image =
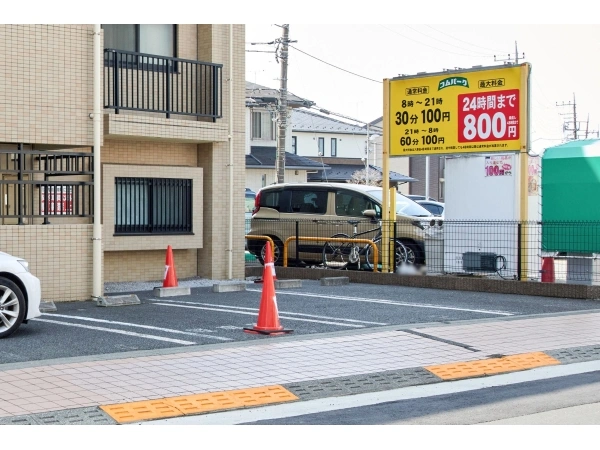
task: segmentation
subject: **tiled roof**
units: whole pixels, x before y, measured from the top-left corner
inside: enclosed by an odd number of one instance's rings
[[[309,173],[306,181],[316,181],[323,182],[327,181],[332,182],[344,182],[351,179],[353,173],[364,168],[364,162],[359,165],[355,164],[337,164],[329,163],[330,170],[319,171],[318,173]],[[419,180],[413,178],[393,171],[389,171],[390,182],[395,183],[402,183],[418,181]],[[382,170],[379,166],[369,165],[370,168],[377,171],[381,174]]]
[[[292,131],[300,132],[305,131],[313,131],[339,133],[348,133],[366,135],[366,127],[352,124],[330,117],[319,114],[303,109],[296,109],[292,111],[291,120]]]
[[[251,149],[251,154],[246,156],[246,168],[256,168],[260,167],[275,168],[276,154],[277,149],[274,147],[261,147],[253,146]],[[292,169],[315,170],[321,171],[324,169],[329,169],[329,166],[305,157],[286,152],[285,155],[285,165],[286,169]]]
[[[245,89],[246,104],[277,103],[280,96],[280,91],[277,89],[270,88],[246,81],[246,91]],[[305,106],[309,107],[315,103],[311,101],[297,96],[289,92],[287,98],[289,107],[298,107]]]

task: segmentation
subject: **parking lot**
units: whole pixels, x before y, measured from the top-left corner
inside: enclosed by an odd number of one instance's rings
[[[600,302],[592,300],[580,300],[430,289],[353,283],[340,286],[322,286],[318,280],[303,280],[300,288],[278,289],[276,293],[280,322],[284,328],[293,330],[293,334],[282,336],[265,336],[245,333],[242,328],[256,325],[263,284],[248,283],[244,292],[214,293],[211,287],[196,287],[191,289],[191,295],[158,298],[152,290],[135,291],[142,304],[108,307],[98,307],[94,301],[70,302],[56,302],[56,311],[47,313],[23,326],[11,337],[0,342],[0,359],[3,364],[168,348],[226,344],[261,339],[292,339],[298,335],[312,335],[335,332],[358,332],[367,328],[453,322],[457,321],[507,318],[519,316],[600,309]]]

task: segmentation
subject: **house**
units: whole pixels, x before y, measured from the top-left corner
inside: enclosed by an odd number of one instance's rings
[[[334,116],[340,116],[315,106],[315,102],[289,93],[288,98],[289,124],[285,141],[285,170],[284,177],[286,182],[349,181],[355,171],[368,167],[381,175],[381,155],[378,165],[376,159],[377,137],[381,130],[376,124],[362,124],[339,120]],[[246,82],[246,126],[249,131],[246,136],[246,186],[256,191],[261,188],[277,181],[275,161],[277,154],[277,108],[279,100],[279,90]],[[390,171],[390,185],[408,192],[407,184],[418,181],[398,171]]]
[[[276,172],[276,149],[269,147],[255,147],[252,147],[251,154],[246,155],[246,186],[252,190],[257,191],[261,188],[277,181]],[[309,175],[321,173],[325,170],[330,169],[330,166],[287,152],[286,151],[285,162],[285,182],[302,182],[311,181]]]
[[[330,158],[311,158],[324,164],[327,169],[317,172],[309,173],[307,181],[314,182],[346,182],[351,179],[356,172],[366,169],[366,163],[358,158]],[[390,187],[401,188],[403,184],[413,182],[417,180],[399,173],[389,170],[389,183]],[[381,167],[369,164],[370,172],[380,179],[383,171]]]
[[[314,182],[345,182],[351,179],[353,174],[360,170],[369,168],[369,172],[373,171],[381,178],[382,170],[381,166],[382,162],[381,155],[377,165],[376,155],[377,143],[376,138],[383,132],[377,125],[371,123],[362,125],[354,124],[337,119],[331,115],[322,114],[308,110],[303,107],[292,111],[292,151],[299,155],[306,156],[315,161],[328,165],[330,169],[314,173],[310,173],[307,180]],[[405,185],[418,181],[397,171],[389,170],[390,185],[403,190],[409,190]]]
[[[256,191],[261,188],[277,181],[276,163],[277,155],[277,111],[280,95],[279,90],[270,88],[246,81],[246,141],[245,149],[246,165],[246,187]],[[288,128],[285,140],[285,164],[284,177],[286,182],[307,182],[307,173],[324,170],[324,166],[294,153],[291,127]],[[288,111],[292,116],[296,108],[313,106],[313,102],[288,92]]]
[[[395,157],[389,157],[389,163],[390,171],[397,171],[402,173],[406,173],[416,181],[406,184],[398,189],[403,195],[425,195],[426,186],[427,156]],[[444,178],[445,156],[433,155],[429,157],[429,196],[435,198],[439,201],[444,203]],[[375,138],[375,150],[374,160],[381,162],[383,153],[381,137],[380,135]],[[377,128],[382,129],[383,125],[383,116],[371,122],[370,125]]]
[[[292,152],[298,155],[310,157],[353,158],[358,160],[365,158],[367,133],[366,128],[360,125],[354,125],[337,119],[331,116],[326,116],[304,108],[292,110],[291,120],[292,138]]]
[[[245,25],[212,24],[118,25],[53,25],[0,24],[0,104],[0,165],[2,205],[0,211],[0,249],[30,260],[31,271],[41,279],[43,299],[55,301],[83,300],[100,296],[96,281],[111,282],[163,280],[166,248],[172,246],[177,278],[200,276],[212,279],[244,278],[244,198],[236,193],[244,189],[245,108],[244,95]],[[100,99],[101,119],[94,115],[94,98]],[[99,83],[94,83],[95,66],[100,74]],[[100,48],[99,57],[94,60],[94,48]]]

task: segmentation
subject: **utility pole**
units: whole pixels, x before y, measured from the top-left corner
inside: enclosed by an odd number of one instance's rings
[[[288,55],[289,33],[289,24],[282,25],[283,33],[281,41],[282,48],[279,57],[281,61],[280,93],[279,110],[278,118],[279,118],[278,140],[276,165],[277,183],[284,183],[285,179],[285,148],[287,124],[287,77]]]
[[[516,64],[520,63],[519,62],[519,58],[523,59],[525,58],[525,54],[523,53],[519,56],[517,44],[517,41],[515,41],[515,55],[514,59]],[[507,54],[508,58],[506,59],[500,59],[495,56],[497,55],[494,55],[494,61],[512,63],[513,59],[512,57],[511,59],[511,54]]]
[[[572,114],[573,124],[573,128],[569,128],[565,122],[564,128],[564,132],[565,131],[573,132],[573,138],[569,140],[577,140],[578,136],[579,126],[577,120],[577,111],[576,106],[575,95],[573,92],[573,102],[566,103],[564,102],[561,104],[556,103],[556,106],[564,107],[565,106],[572,106],[573,110]],[[562,115],[570,116],[570,112]]]
[[[591,136],[595,134],[597,138],[598,136],[599,130],[589,130],[589,114],[588,112],[588,117],[586,123],[585,139],[588,139],[588,135]]]

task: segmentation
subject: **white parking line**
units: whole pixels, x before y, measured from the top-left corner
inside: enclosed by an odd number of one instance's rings
[[[388,323],[384,323],[359,320],[335,317],[316,315],[306,314],[287,311],[279,311],[280,314],[286,314],[298,316],[302,316],[321,319],[333,320],[337,320],[347,322],[352,322],[365,324],[382,325],[389,325]],[[191,302],[172,300],[163,300],[149,299],[150,301],[157,302],[182,304],[197,305],[221,308],[226,308],[244,310],[258,312],[257,308],[233,306],[229,305],[210,304],[206,303]]]
[[[43,316],[52,317],[58,317],[67,318],[85,321],[118,325],[166,332],[168,333],[202,337],[223,341],[232,341],[233,339],[222,337],[202,334],[194,332],[189,332],[166,328],[137,324],[91,318],[82,316],[65,315],[52,313],[48,314],[47,313]],[[201,330],[204,332],[215,332],[211,330]]]
[[[158,303],[157,301],[156,305],[175,307],[184,308],[206,310],[224,312],[232,313],[237,314],[257,316],[257,312],[248,312],[231,309],[217,308],[195,306],[178,304],[174,303],[166,304],[168,303]],[[364,325],[359,325],[336,322],[324,321],[320,320],[306,319],[279,315],[280,320],[281,319],[301,321],[308,322],[319,323],[331,325],[354,328],[364,328]]]
[[[277,295],[291,295],[309,297],[313,297],[323,299],[330,299],[382,304],[398,306],[403,306],[419,308],[439,309],[481,313],[482,314],[487,314],[509,316],[513,316],[514,314],[501,311],[491,310],[482,310],[465,308],[451,307],[427,304],[411,303],[398,302],[384,299],[374,299],[357,297],[314,294],[287,291],[285,292],[278,292]],[[247,291],[254,292],[262,292],[259,290],[251,289],[247,289]]]
[[[195,342],[180,340],[163,337],[152,335],[143,334],[121,330],[111,329],[112,328],[98,327],[92,326],[52,320],[46,319],[36,318],[31,320],[42,322],[53,323],[68,326],[112,333],[125,335],[161,341],[184,345],[194,345],[198,344]]]

